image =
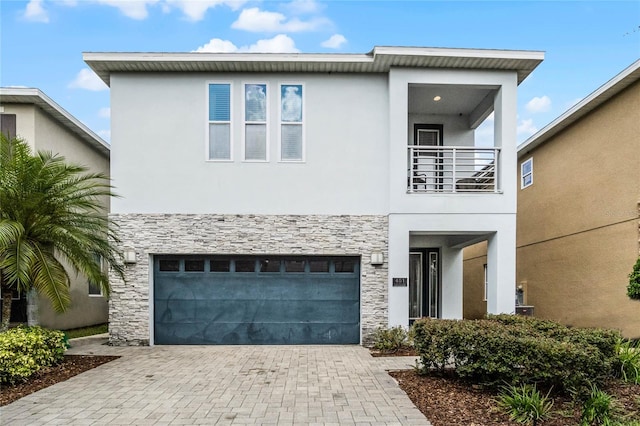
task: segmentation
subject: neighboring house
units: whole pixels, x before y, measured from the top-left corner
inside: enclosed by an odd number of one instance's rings
[[[41,91],[34,88],[8,88],[0,88],[0,113],[2,132],[12,137],[17,136],[25,140],[34,151],[43,150],[58,154],[68,161],[88,167],[91,172],[109,174],[109,145],[102,139]],[[71,307],[63,314],[57,314],[53,311],[47,298],[42,296],[31,297],[29,315],[27,315],[27,298],[25,294],[15,294],[11,322],[37,322],[41,325],[49,328],[68,329],[108,322],[108,303],[97,287],[90,285],[85,277],[77,275],[67,268],[71,279]],[[105,214],[108,212],[109,200],[104,198]]]
[[[514,312],[516,181],[516,102],[517,86],[543,61],[543,52],[395,47],[378,47],[366,54],[84,53],[84,60],[111,89],[112,151],[111,174],[122,198],[113,200],[110,218],[119,223],[127,265],[126,284],[111,275],[110,330],[112,343],[138,344],[308,344],[366,342],[377,326],[406,326],[419,317],[463,318],[463,247],[488,239],[491,282],[487,312]],[[496,136],[490,148],[475,147],[474,131],[493,111]]]
[[[640,253],[640,59],[519,146],[518,153],[519,164],[518,183],[517,248],[517,284],[523,304],[532,305],[536,317],[553,319],[572,326],[607,327],[621,330],[626,337],[640,338],[640,302],[631,300],[626,295],[629,274]],[[486,262],[486,248],[481,244],[465,250],[465,317],[475,318],[484,315],[482,267]]]

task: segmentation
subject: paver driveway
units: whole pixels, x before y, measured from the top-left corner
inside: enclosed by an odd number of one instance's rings
[[[414,358],[372,358],[366,349],[358,346],[185,346],[115,347],[88,345],[69,351],[75,353],[116,354],[122,358],[35,393],[2,408],[0,423],[13,425],[30,424],[98,425],[115,424],[326,424],[385,424],[430,425],[385,370],[411,368]]]

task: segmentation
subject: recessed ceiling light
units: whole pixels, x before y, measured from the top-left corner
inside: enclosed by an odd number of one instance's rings
[[[442,99],[441,96],[438,95],[434,97],[433,100],[436,101],[436,102],[441,100]]]

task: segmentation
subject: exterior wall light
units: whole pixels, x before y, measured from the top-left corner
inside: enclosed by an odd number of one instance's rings
[[[436,102],[440,101],[442,99],[441,96],[438,95],[436,96],[432,99]]]
[[[381,252],[375,252],[371,254],[371,259],[370,264],[376,266],[382,265],[384,262],[384,254]]]
[[[137,263],[135,250],[131,249],[125,249],[123,254],[124,256],[124,263],[127,264],[135,264]]]

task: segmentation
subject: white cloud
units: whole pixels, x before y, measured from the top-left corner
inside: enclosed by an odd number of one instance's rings
[[[172,6],[180,9],[189,20],[194,21],[199,21],[203,19],[208,9],[213,8],[219,5],[225,5],[229,7],[233,10],[239,9],[247,0],[202,0],[198,1],[190,0],[164,0],[167,2],[162,6],[165,11],[170,10],[164,6]]]
[[[147,6],[155,4],[160,0],[97,0],[98,3],[118,8],[124,15],[130,18],[138,20],[145,20],[148,16]]]
[[[255,44],[238,47],[230,41],[217,38],[212,39],[206,44],[196,49],[195,52],[224,53],[246,52],[259,53],[295,53],[300,51],[295,46],[294,40],[284,34],[279,34],[272,38],[259,40]]]
[[[294,53],[300,51],[295,46],[294,40],[284,34],[280,34],[270,39],[259,40],[254,44],[247,47],[243,47],[239,49],[240,51],[255,52],[280,53]]]
[[[546,112],[550,110],[551,104],[551,99],[545,95],[541,97],[535,97],[528,102],[525,107],[529,112],[533,113]]]
[[[533,120],[531,119],[523,119],[525,120],[521,120],[517,127],[517,134],[520,135],[530,136],[537,132],[538,131],[537,127],[533,124]]]
[[[76,88],[88,90],[93,91],[98,91],[107,90],[108,88],[106,85],[94,72],[87,68],[82,68],[79,72],[76,77],[73,81],[69,83],[68,88]]]
[[[49,17],[47,11],[43,8],[42,4],[42,0],[31,0],[27,5],[23,15],[25,19],[30,21],[48,23],[49,21]]]
[[[321,43],[321,46],[328,48],[337,49],[347,42],[347,40],[343,35],[339,34],[334,34],[328,39]]]
[[[291,32],[312,31],[331,23],[325,18],[314,18],[308,21],[303,21],[297,18],[287,19],[284,15],[278,12],[261,11],[258,7],[244,9],[236,21],[232,23],[232,28],[253,32]]]
[[[230,41],[217,38],[212,39],[206,44],[196,49],[195,52],[203,52],[224,53],[228,53],[237,52],[238,48]]]
[[[111,114],[111,112],[110,107],[102,107],[98,112],[98,116],[102,118],[110,118]]]

